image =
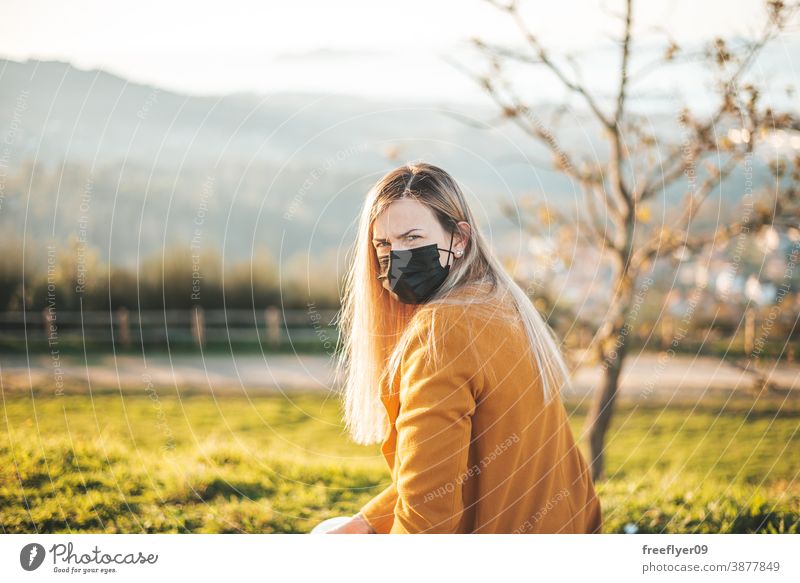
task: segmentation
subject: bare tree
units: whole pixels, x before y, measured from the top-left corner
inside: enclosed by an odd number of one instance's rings
[[[750,40],[734,42],[715,37],[700,52],[686,53],[668,34],[663,55],[633,71],[635,45],[633,35],[634,8],[632,0],[625,0],[621,21],[618,77],[614,94],[606,97],[583,82],[579,61],[571,56],[555,57],[525,23],[517,1],[486,0],[517,24],[523,40],[516,45],[497,45],[473,38],[474,45],[489,59],[490,72],[478,75],[466,71],[480,84],[499,107],[499,122],[511,121],[552,153],[553,167],[565,175],[579,188],[583,201],[580,216],[570,218],[553,206],[546,209],[549,225],[568,230],[577,242],[600,250],[612,264],[614,275],[608,308],[591,344],[604,370],[585,423],[594,479],[604,479],[604,445],[627,352],[629,317],[641,276],[660,258],[720,245],[736,237],[752,235],[769,226],[778,229],[799,224],[798,192],[800,157],[775,159],[772,181],[749,204],[743,191],[738,200],[743,207],[737,219],[704,228],[698,216],[703,204],[719,192],[734,170],[750,162],[756,146],[774,131],[799,128],[794,112],[779,112],[764,104],[763,92],[747,76],[762,49],[790,26],[798,11],[798,5],[772,0],[765,3],[765,24]],[[683,104],[677,118],[683,134],[680,140],[662,136],[629,105],[641,80],[665,67],[682,61],[707,64],[716,105],[709,114],[697,115]],[[602,160],[566,150],[559,139],[565,105],[544,121],[537,117],[532,106],[525,103],[507,77],[506,68],[512,63],[516,66],[545,68],[572,97],[577,97],[601,131],[607,152]],[[648,218],[656,201],[664,204],[668,189],[677,187],[686,189],[681,204],[655,222]],[[535,217],[520,217],[517,209],[511,214],[526,230],[540,235]],[[724,186],[741,190],[742,185]]]

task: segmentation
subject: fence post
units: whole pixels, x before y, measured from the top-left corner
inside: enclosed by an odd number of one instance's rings
[[[120,345],[127,348],[130,344],[129,314],[128,308],[122,307],[117,310],[117,332]]]
[[[667,313],[662,316],[660,324],[660,338],[661,348],[665,350],[669,347],[673,340],[674,332],[673,319],[671,314]]]
[[[745,354],[752,354],[754,348],[755,328],[755,312],[753,308],[747,308],[745,314],[745,327],[744,348]]]
[[[46,307],[42,311],[43,323],[46,342],[47,341],[50,345],[51,335],[54,335],[52,328],[51,330],[54,320],[55,320],[53,311],[50,308]]]
[[[280,314],[279,309],[275,306],[270,306],[265,309],[265,317],[267,337],[268,342],[273,346],[279,346],[281,338],[280,329]]]
[[[203,308],[199,305],[194,305],[192,311],[192,334],[196,345],[202,349],[205,345],[205,335],[204,312]]]

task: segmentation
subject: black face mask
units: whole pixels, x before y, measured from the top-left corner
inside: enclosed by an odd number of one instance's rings
[[[445,267],[440,264],[439,250],[452,254],[452,244],[454,232],[452,230],[449,249],[440,248],[435,244],[404,250],[390,251],[389,255],[379,258],[382,271],[378,278],[383,280],[383,287],[394,293],[402,303],[413,304],[423,303],[429,299],[445,280],[450,270],[450,257]]]

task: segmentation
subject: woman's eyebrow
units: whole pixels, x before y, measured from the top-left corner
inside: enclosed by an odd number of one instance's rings
[[[396,238],[402,238],[415,231],[422,230],[419,228],[413,228],[409,230],[402,234],[397,236]],[[381,238],[373,238],[374,243],[375,242],[382,242],[387,241],[387,239]]]

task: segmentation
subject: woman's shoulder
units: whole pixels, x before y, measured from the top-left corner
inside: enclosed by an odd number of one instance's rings
[[[485,294],[467,291],[443,299],[430,302],[419,309],[412,319],[411,326],[416,330],[416,334],[421,337],[431,334],[435,336],[437,341],[463,345],[468,342],[474,344],[492,342],[494,338],[502,337],[512,332],[519,323],[519,315],[510,298],[497,294]]]
[[[517,346],[522,341],[519,316],[515,316],[515,307],[498,297],[474,297],[469,301],[438,301],[430,302],[416,312],[412,320],[411,334],[402,353],[400,364],[400,372],[415,371],[411,374],[445,376],[455,382],[465,382],[473,385],[476,396],[482,392],[486,379],[496,377],[496,369],[504,365],[508,348]]]

